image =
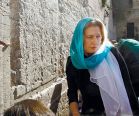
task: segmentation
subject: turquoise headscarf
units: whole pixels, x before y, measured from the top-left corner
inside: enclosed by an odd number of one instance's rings
[[[112,46],[113,45],[108,42],[110,41],[107,41],[107,38],[104,38],[104,41],[99,50],[94,54],[89,57],[85,58],[84,55],[83,39],[84,37],[83,32],[86,25],[87,24],[92,21],[93,21],[93,19],[89,17],[88,17],[86,18],[85,18],[79,21],[74,31],[71,44],[70,47],[70,53],[72,64],[73,64],[75,68],[80,69],[90,69],[94,68],[101,63],[104,58],[106,57],[110,50]]]

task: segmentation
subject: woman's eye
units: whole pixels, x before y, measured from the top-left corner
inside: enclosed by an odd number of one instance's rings
[[[93,37],[91,36],[86,37],[90,39]]]
[[[100,35],[99,35],[97,36],[96,37],[96,38],[100,38]]]

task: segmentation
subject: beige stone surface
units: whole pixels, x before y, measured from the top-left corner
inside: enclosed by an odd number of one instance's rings
[[[112,13],[111,9],[108,9],[107,6],[103,7],[102,6],[101,0],[1,0],[1,5],[4,10],[6,10],[8,15],[4,16],[0,13],[0,40],[3,40],[7,42],[11,42],[11,46],[3,51],[0,45],[0,87],[0,113],[2,113],[4,109],[6,109],[15,103],[28,98],[39,99],[48,107],[59,116],[65,116],[69,114],[67,94],[67,87],[65,71],[66,63],[67,58],[69,54],[69,48],[73,32],[75,27],[77,23],[81,18],[89,16],[95,18],[100,18],[105,23],[108,30],[110,31],[109,35],[110,39],[115,37],[115,32],[113,22]],[[111,7],[111,1],[107,0],[107,5]],[[4,11],[1,12],[4,13]]]

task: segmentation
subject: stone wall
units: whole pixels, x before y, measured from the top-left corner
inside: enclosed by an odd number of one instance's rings
[[[10,69],[10,47],[3,47],[1,44],[0,47],[0,116],[1,114],[2,113],[4,108],[8,108],[10,105],[10,101],[11,97],[10,95],[11,89],[10,84],[11,80],[10,75],[11,70]],[[10,43],[10,15],[9,17],[10,11],[9,4],[9,0],[1,0],[0,3],[0,40],[6,42],[6,43]]]
[[[138,11],[139,13],[139,1],[137,0],[116,0],[118,1],[112,0],[113,10],[113,16],[114,22],[113,20],[116,30],[117,40],[119,40],[121,38],[127,38],[127,23],[134,23],[134,30],[135,34],[133,38],[139,40],[139,15]]]
[[[8,5],[3,9],[8,9],[8,14],[6,17],[2,16],[2,27],[4,28],[4,32],[0,30],[1,35],[0,36],[2,40],[6,41],[11,42],[11,46],[4,51],[3,52],[1,48],[0,60],[1,66],[0,79],[2,80],[0,86],[3,89],[0,89],[0,94],[3,96],[0,96],[1,108],[0,107],[1,112],[8,107],[19,101],[29,98],[39,99],[55,113],[61,116],[65,116],[69,114],[68,107],[68,101],[66,93],[67,87],[65,76],[65,68],[67,56],[69,55],[69,47],[74,29],[77,23],[81,18],[89,16],[94,17],[100,18],[106,25],[109,32],[109,38],[115,38],[115,31],[113,23],[111,1],[107,0],[105,4],[102,4],[102,0],[50,0],[2,0],[2,5]],[[6,33],[7,38],[6,40],[2,34]],[[4,24],[8,25],[8,30],[6,27]]]

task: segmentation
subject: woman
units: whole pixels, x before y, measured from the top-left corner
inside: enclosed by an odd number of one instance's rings
[[[93,19],[88,17],[83,19],[79,21],[74,31],[74,32],[70,48],[70,55],[67,61],[66,71],[68,87],[68,92],[69,104],[71,112],[73,116],[80,116],[78,105],[78,90],[80,90],[82,97],[83,102],[81,110],[81,114],[87,116],[85,115],[93,116],[97,115],[98,116],[104,115],[111,116],[117,116],[126,115],[131,116],[135,114],[136,115],[139,110],[139,105],[135,93],[133,89],[128,70],[124,61],[120,54],[108,40],[106,30],[104,25],[101,21],[97,19]]]

